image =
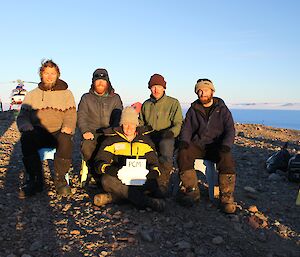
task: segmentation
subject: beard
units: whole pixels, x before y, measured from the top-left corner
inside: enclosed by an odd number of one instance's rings
[[[43,82],[43,88],[47,90],[49,90],[53,88],[55,86],[56,82],[57,81],[51,83],[47,83]]]
[[[211,102],[213,97],[212,93],[210,96],[201,96],[199,99],[202,104],[207,104]]]

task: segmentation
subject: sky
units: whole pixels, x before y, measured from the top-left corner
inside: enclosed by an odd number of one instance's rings
[[[150,92],[147,86],[150,76],[156,73],[162,74],[167,82],[166,94],[176,98],[183,104],[190,103],[195,100],[194,86],[198,78],[208,78],[212,80],[216,89],[215,96],[221,97],[227,103],[300,103],[300,80],[299,76],[300,66],[300,1],[278,0],[213,0],[209,1],[195,0],[176,1],[168,0],[112,0],[108,1],[76,0],[39,1],[35,0],[18,1],[14,0],[7,1],[1,0],[0,31],[0,97],[4,103],[9,101],[9,95],[15,84],[9,82],[17,79],[40,82],[38,71],[42,59],[51,59],[58,64],[61,70],[61,78],[67,82],[78,103],[82,95],[89,91],[93,71],[98,68],[107,68],[114,90],[120,95],[124,103],[142,102],[149,97]],[[25,83],[27,89],[33,89],[35,85]]]

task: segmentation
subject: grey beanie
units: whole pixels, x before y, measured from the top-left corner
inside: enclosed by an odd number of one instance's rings
[[[125,107],[122,112],[120,123],[120,125],[123,125],[125,123],[131,123],[136,125],[137,127],[139,124],[138,118],[138,114],[137,112],[134,108],[129,106],[130,107]]]

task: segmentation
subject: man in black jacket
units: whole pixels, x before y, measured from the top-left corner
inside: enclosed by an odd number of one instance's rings
[[[195,86],[195,92],[198,96],[198,99],[192,103],[186,115],[180,138],[178,161],[180,172],[180,178],[182,182],[182,186],[178,198],[179,202],[185,205],[191,205],[200,199],[200,192],[198,186],[196,172],[194,168],[194,163],[195,159],[203,159],[210,160],[216,163],[219,174],[220,200],[221,207],[225,213],[234,213],[236,208],[233,195],[235,183],[235,166],[231,150],[234,141],[235,133],[234,122],[231,113],[222,99],[213,96],[215,89],[213,83],[207,79],[199,79]]]

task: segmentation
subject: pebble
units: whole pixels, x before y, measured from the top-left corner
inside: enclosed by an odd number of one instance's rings
[[[220,236],[216,236],[218,237],[214,237],[212,241],[213,244],[218,245],[223,243],[224,241],[224,239]]]
[[[151,242],[153,242],[153,236],[150,234],[152,234],[151,231],[147,230],[143,230],[139,231],[139,233],[141,237],[144,241]]]
[[[257,192],[254,188],[249,186],[245,186],[244,189],[246,192],[255,193]]]
[[[248,210],[253,213],[259,212],[258,211],[257,207],[258,206],[253,205],[249,206]]]
[[[35,242],[31,244],[30,249],[30,251],[36,251],[42,247],[42,243],[39,241],[35,241]]]
[[[281,180],[281,176],[275,173],[273,173],[268,176],[268,180],[275,181],[280,181]]]
[[[177,246],[179,250],[187,249],[191,249],[191,244],[189,242],[182,240],[184,241],[180,241],[175,244],[176,248]]]

